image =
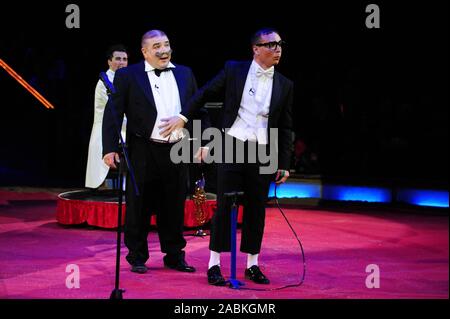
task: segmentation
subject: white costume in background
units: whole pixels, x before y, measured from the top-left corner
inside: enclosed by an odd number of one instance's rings
[[[103,116],[108,97],[106,88],[101,80],[99,80],[96,86],[95,93],[94,108],[94,121],[90,139],[87,164],[85,186],[89,188],[98,188],[104,181],[110,168],[103,162],[102,149],[102,124]],[[111,83],[113,83],[115,72],[109,69],[106,73]],[[122,136],[125,142],[126,132],[126,116],[124,119],[122,126]]]

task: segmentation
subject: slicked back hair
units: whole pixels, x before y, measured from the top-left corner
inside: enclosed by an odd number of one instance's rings
[[[142,37],[141,44],[142,47],[144,47],[145,41],[148,39],[154,38],[160,36],[167,36],[163,31],[154,29],[154,30],[147,31]]]
[[[262,35],[266,35],[268,34],[275,33],[279,35],[279,33],[276,29],[272,28],[263,28],[255,32],[251,38],[251,44],[252,46],[258,43],[259,43],[260,40]]]

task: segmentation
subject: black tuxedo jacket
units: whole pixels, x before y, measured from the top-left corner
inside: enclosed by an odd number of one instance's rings
[[[119,146],[119,136],[114,122],[114,118],[113,114],[116,113],[117,123],[122,123],[124,112],[127,117],[127,136],[133,135],[149,139],[153,129],[157,115],[156,107],[147,73],[145,70],[144,60],[142,62],[117,70],[114,80],[114,86],[117,92],[111,96],[106,106],[103,118],[102,131],[103,155],[113,152],[118,152]],[[174,64],[175,68],[172,71],[176,80],[178,88],[182,110],[186,107],[187,102],[197,90],[197,86],[195,78],[191,69],[185,66]],[[194,115],[202,114],[202,110]],[[115,111],[111,110],[114,105]]]
[[[228,61],[225,65],[224,69],[214,78],[198,91],[188,103],[187,107],[183,108],[181,114],[185,116],[190,120],[194,117],[195,113],[207,102],[215,101],[219,100],[224,102],[218,125],[220,129],[230,128],[233,124],[237,117],[247,76],[251,65],[251,61],[240,62],[236,61]],[[273,128],[278,128],[278,159],[279,169],[289,170],[291,158],[292,128],[293,82],[275,70],[273,79],[272,96],[269,110],[268,125],[268,129]]]

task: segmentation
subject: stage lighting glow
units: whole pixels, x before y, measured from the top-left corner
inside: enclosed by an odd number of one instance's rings
[[[277,187],[277,197],[280,198],[321,198],[320,184],[310,184],[302,182],[294,181],[296,182],[291,182],[287,182],[282,184]],[[274,196],[275,183],[271,183],[269,190],[269,197]]]
[[[277,187],[277,198],[315,198],[327,200],[348,201],[361,201],[366,202],[389,203],[393,201],[391,190],[389,188],[377,187],[369,187],[341,185],[324,185],[302,181],[289,181]],[[405,189],[398,189],[396,201],[420,206],[441,207],[449,207],[449,191],[433,190]],[[274,192],[275,184],[271,183],[269,191],[269,197],[274,197]]]
[[[411,204],[415,205],[435,207],[449,207],[449,192],[447,191],[430,190],[410,189],[403,189],[398,191],[397,197],[397,201]]]
[[[380,202],[382,203],[391,202],[392,198],[390,190],[386,188],[376,187],[365,187],[353,186],[331,185],[324,185],[323,188],[322,198],[328,200],[356,201],[375,202]]]
[[[316,198],[328,200],[356,201],[377,202],[391,202],[392,199],[390,190],[386,188],[372,187],[363,187],[332,185],[309,184],[306,182],[294,182],[289,182],[279,185],[277,191],[277,198]],[[272,183],[269,190],[269,197],[274,196],[274,184]]]

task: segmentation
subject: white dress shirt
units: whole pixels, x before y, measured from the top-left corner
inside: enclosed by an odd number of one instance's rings
[[[253,59],[246,80],[237,118],[229,130],[228,134],[240,140],[258,142],[258,144],[268,144],[268,136],[267,131],[269,110],[272,93],[274,66],[265,70]]]
[[[152,139],[169,141],[176,141],[181,137],[178,132],[174,132],[169,136],[165,138],[158,133],[163,129],[157,127],[164,123],[160,121],[163,118],[168,118],[174,116],[178,116],[181,111],[181,103],[177,83],[173,73],[171,70],[163,72],[162,71],[159,77],[155,75],[154,68],[145,60],[145,70],[148,76],[152,91],[157,111],[157,115],[151,136]],[[169,63],[167,68],[175,68],[175,64]]]

